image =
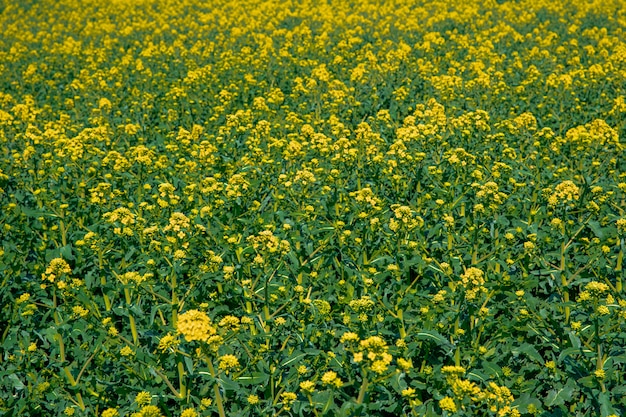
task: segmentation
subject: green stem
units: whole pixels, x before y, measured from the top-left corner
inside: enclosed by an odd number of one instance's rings
[[[623,257],[623,250],[621,240],[620,238],[620,251],[618,255],[615,271],[620,273],[616,274],[616,292],[621,293],[623,287],[622,280],[622,274],[621,276]]]
[[[105,307],[106,311],[110,311],[112,306],[110,300],[108,296],[104,291],[104,288],[103,291],[103,298],[105,303]],[[102,274],[103,268],[103,256],[102,249],[99,249],[98,252],[99,270],[101,274]],[[103,288],[106,284],[106,277],[103,275],[101,275],[100,281]]]
[[[316,417],[320,416],[319,415],[318,411],[317,411],[313,402],[312,397],[310,393],[307,393],[306,395],[310,405],[311,409]]]
[[[179,377],[179,385],[180,389],[179,394],[179,398],[183,399],[186,395],[185,375],[184,368],[182,361],[179,356],[179,359],[177,365]]]
[[[175,388],[169,380],[165,374],[164,374],[156,368],[150,368],[153,369],[158,376],[162,379],[171,391],[172,392],[174,396],[180,398],[180,394]],[[148,364],[143,363],[146,365]]]
[[[356,402],[358,404],[362,404],[368,387],[368,380],[365,371],[364,371],[362,383],[360,388]]]
[[[171,278],[171,283],[172,293],[171,297],[172,315],[172,325],[176,326],[177,320],[178,300],[177,291],[176,293],[177,283],[176,274],[174,270],[175,269],[172,269]]]
[[[65,225],[65,224],[61,219],[59,226],[61,234],[62,245],[64,248],[67,244],[67,231]]]
[[[130,292],[129,288],[124,288],[124,290],[126,301],[129,307],[128,312],[129,319],[133,341],[134,346],[138,346],[138,334],[136,324],[134,317],[130,311],[131,300],[132,301]]]
[[[397,317],[400,321],[401,325],[400,331],[400,335],[401,339],[404,339],[406,336],[406,330],[403,319],[403,311],[402,309],[398,309],[396,313],[397,313]]]
[[[226,417],[226,416],[223,405],[222,400],[217,382],[214,385],[214,391],[216,403],[218,410],[219,416],[222,417]],[[208,366],[210,374],[215,380],[217,376],[210,358],[207,361]]]

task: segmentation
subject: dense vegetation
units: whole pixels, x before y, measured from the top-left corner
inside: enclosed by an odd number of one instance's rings
[[[623,260],[626,225],[626,165],[623,141],[626,124],[626,9],[621,1],[473,0],[320,1],[231,0],[1,1],[0,10],[0,416],[50,415],[115,417],[282,416],[616,416],[626,413],[626,301]]]

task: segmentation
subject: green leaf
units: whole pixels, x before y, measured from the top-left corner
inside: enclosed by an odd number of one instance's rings
[[[610,415],[617,415],[616,411],[612,404],[609,392],[603,392],[598,395],[598,400],[600,407],[601,416],[606,417]]]
[[[7,378],[10,380],[13,387],[14,388],[18,390],[21,390],[27,387],[24,385],[16,374],[10,374]]]
[[[449,340],[439,333],[435,331],[427,330],[422,330],[416,334],[416,338],[421,340],[425,340],[433,342],[445,350],[450,354],[454,347],[449,341]]]
[[[239,377],[236,381],[244,385],[255,385],[266,384],[269,379],[269,374],[257,372],[255,372],[248,375],[244,375]]]
[[[530,358],[541,364],[544,364],[544,359],[534,346],[527,343],[525,343],[520,346],[516,348],[511,349],[512,354],[516,356],[521,355],[519,354],[524,354]]]
[[[575,383],[570,379],[564,386],[550,390],[546,398],[545,404],[550,407],[562,405],[571,400],[572,396],[575,391]]]

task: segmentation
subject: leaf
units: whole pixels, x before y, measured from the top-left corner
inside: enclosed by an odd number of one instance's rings
[[[525,354],[530,358],[541,364],[545,363],[544,362],[543,358],[534,346],[527,343],[523,343],[520,347],[511,349],[513,355]]]
[[[599,394],[598,401],[600,405],[600,411],[602,416],[616,415],[617,414],[611,402],[610,396],[610,392],[603,392]]]
[[[59,249],[59,252],[62,258],[68,260],[72,261],[76,259],[73,253],[71,245],[70,246],[69,244],[64,246]]]
[[[10,374],[8,377],[12,384],[15,389],[20,390],[24,389],[26,387],[21,381],[16,374]]]
[[[445,349],[451,351],[454,347],[444,336],[439,333],[435,331],[426,330],[422,330],[416,334],[416,338],[423,340],[429,340],[435,343]]]
[[[553,389],[549,391],[546,400],[545,404],[550,407],[553,406],[557,406],[565,404],[567,401],[571,400],[573,394],[575,390],[575,385],[570,378],[565,386],[558,388]]]
[[[523,393],[520,397],[516,398],[514,402],[513,401],[513,406],[517,406],[519,411],[522,413],[526,413],[530,405],[534,406],[536,409],[540,409],[541,403],[538,398],[533,397],[528,393]]]
[[[187,374],[190,376],[192,376],[194,374],[194,370],[193,361],[190,357],[186,356],[185,355],[184,360],[185,364],[189,373]]]
[[[483,361],[482,366],[485,373],[491,377],[495,377],[498,378],[502,376],[503,374],[502,369],[495,363],[491,362]]]
[[[598,221],[593,220],[588,222],[588,226],[595,235],[597,237],[601,239],[604,239],[606,235],[607,229],[608,228],[603,228]]]
[[[257,385],[266,384],[269,379],[269,375],[265,373],[258,372],[254,372],[249,375],[241,376],[237,378],[237,382],[246,385]]]
[[[568,335],[572,344],[573,347],[577,349],[579,349],[581,345],[581,343],[580,339],[574,332],[570,331],[568,331]]]
[[[282,367],[284,367],[295,361],[297,361],[306,356],[306,353],[299,353],[301,354],[294,353],[290,358],[281,364]]]

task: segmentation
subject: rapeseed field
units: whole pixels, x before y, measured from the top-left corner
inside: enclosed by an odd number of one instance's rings
[[[626,223],[626,7],[621,0],[358,0],[211,0],[3,0],[0,9],[0,416],[196,417],[205,416],[626,416],[626,293],[623,287]]]

